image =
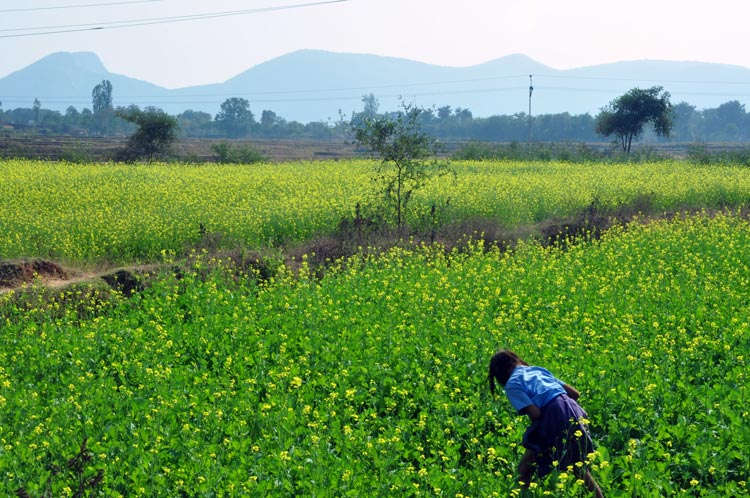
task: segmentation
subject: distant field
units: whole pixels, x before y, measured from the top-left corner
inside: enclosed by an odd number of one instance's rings
[[[11,496],[21,485],[33,496],[42,496],[49,479],[52,496],[70,496],[71,478],[51,477],[49,464],[60,465],[75,454],[85,437],[92,452],[88,475],[103,471],[101,493],[106,496],[511,496],[519,491],[514,469],[522,451],[518,444],[528,421],[514,413],[502,394],[493,400],[485,383],[487,362],[497,347],[511,347],[530,363],[544,366],[580,390],[597,448],[589,463],[606,496],[747,496],[749,479],[748,364],[750,357],[750,226],[745,218],[719,214],[658,221],[610,230],[599,240],[556,249],[523,243],[513,252],[475,248],[448,255],[435,248],[399,249],[330,271],[321,279],[282,273],[262,286],[251,280],[192,273],[158,282],[138,296],[96,313],[96,301],[75,304],[73,292],[22,311],[10,296],[0,296],[0,495]],[[584,496],[572,471],[555,472],[528,495]],[[497,182],[536,177],[515,170],[519,165],[500,165]],[[222,178],[240,178],[241,169],[222,170]],[[546,194],[559,199],[567,190],[559,186]],[[149,179],[162,171],[156,167],[143,173]],[[143,205],[154,200],[133,194]]]
[[[227,142],[237,146],[250,146],[260,151],[267,157],[274,161],[327,160],[335,159],[342,160],[361,158],[365,152],[350,141],[339,138],[330,140],[300,139],[226,139],[184,138],[177,141],[172,151],[175,156],[188,159],[192,162],[208,162],[216,159],[211,147],[216,143]],[[123,137],[88,137],[32,135],[28,136],[0,135],[0,158],[25,158],[39,160],[105,161],[111,158],[118,149],[125,146],[127,139]],[[686,157],[693,144],[677,142],[634,144],[634,152],[649,150],[661,155],[678,159]],[[717,142],[700,144],[709,153],[728,152],[747,149],[748,144],[739,142]],[[471,142],[471,140],[440,140],[446,154],[451,154]],[[614,145],[607,141],[586,143],[586,147],[595,151],[609,151]],[[577,144],[534,142],[537,146],[552,145],[576,149]],[[483,142],[489,145],[509,144],[507,142]]]
[[[181,139],[174,145],[173,154],[199,162],[207,162],[214,159],[215,155],[211,148],[213,144],[225,142],[241,146],[252,146],[274,161],[294,160],[344,159],[353,157],[358,154],[355,146],[342,140],[274,139],[233,140],[227,139]],[[42,160],[56,160],[76,158],[76,162],[86,157],[91,161],[102,161],[110,159],[117,150],[125,146],[127,139],[123,137],[82,137],[60,136],[0,137],[0,157],[19,157]]]
[[[156,164],[152,165],[73,164],[18,160],[0,160],[0,258],[45,257],[68,263],[84,264],[158,261],[170,254],[181,255],[208,233],[215,237],[219,246],[265,247],[298,242],[334,230],[343,216],[351,216],[358,201],[366,203],[371,195],[370,179],[374,163],[360,160],[342,161],[296,162],[248,166]],[[509,228],[573,214],[584,210],[595,198],[604,206],[626,204],[646,196],[652,210],[672,210],[686,208],[738,206],[750,204],[750,168],[723,166],[695,166],[680,162],[628,165],[499,162],[471,163],[453,163],[458,176],[455,185],[447,176],[430,185],[415,197],[413,223],[423,223],[432,201],[450,202],[440,218],[443,223],[477,217],[492,219]]]

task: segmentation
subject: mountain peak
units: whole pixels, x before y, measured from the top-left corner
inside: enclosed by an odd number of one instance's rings
[[[514,53],[495,59],[494,59],[479,65],[484,67],[501,66],[514,68],[523,71],[528,72],[551,71],[556,71],[554,69],[542,63],[541,63],[526,55],[521,53]]]
[[[108,74],[107,70],[96,53],[90,52],[56,52],[42,58],[31,66],[58,67],[63,67],[67,69],[74,69],[91,73]]]

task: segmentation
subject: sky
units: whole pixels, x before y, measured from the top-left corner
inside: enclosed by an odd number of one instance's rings
[[[303,8],[176,23],[25,37],[1,37],[5,35],[25,33],[16,29],[156,18],[299,4],[320,0],[148,0],[118,5],[12,12],[7,10],[117,2],[113,0],[0,0],[0,78],[56,51],[95,51],[109,70],[171,88],[223,81],[257,64],[298,49],[316,49],[395,56],[448,66],[469,66],[515,53],[523,53],[542,63],[560,69],[626,60],[653,59],[726,63],[750,67],[750,52],[747,48],[747,21],[750,17],[750,0],[714,0],[710,3],[669,0],[631,0],[625,3],[594,0],[355,0]]]

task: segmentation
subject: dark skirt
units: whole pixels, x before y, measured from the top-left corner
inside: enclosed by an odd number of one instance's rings
[[[562,394],[552,400],[541,409],[541,417],[530,425],[525,432],[522,443],[524,447],[536,453],[536,472],[538,476],[542,477],[548,474],[553,468],[553,462],[557,461],[557,468],[564,471],[569,466],[579,461],[585,461],[588,454],[594,451],[593,443],[587,428],[581,419],[586,419],[587,415],[577,402],[566,395]],[[580,435],[575,434],[578,430]]]

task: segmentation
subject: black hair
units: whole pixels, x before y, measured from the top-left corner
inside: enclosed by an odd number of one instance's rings
[[[490,361],[488,379],[491,393],[494,395],[496,390],[495,380],[504,387],[514,369],[518,365],[528,365],[517,354],[510,350],[501,350],[494,354]]]

